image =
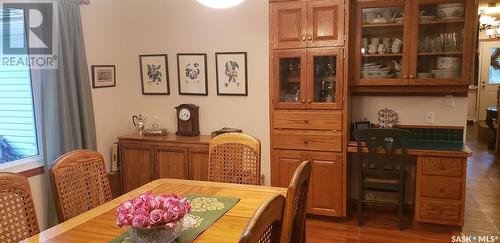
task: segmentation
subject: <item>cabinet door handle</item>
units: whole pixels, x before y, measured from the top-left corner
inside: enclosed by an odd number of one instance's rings
[[[306,36],[302,37],[302,41],[306,41],[308,39],[305,37]]]
[[[307,102],[309,103],[312,103],[312,100],[310,99],[309,98]]]
[[[304,141],[304,145],[305,143],[306,145],[310,143],[308,141]]]
[[[308,118],[307,120],[306,118],[304,121],[305,124],[308,124],[309,122]]]
[[[308,36],[308,40],[311,41],[312,39],[312,37],[310,36]]]
[[[415,75],[411,74],[410,73],[410,77],[409,75],[410,79],[414,79],[415,77]]]
[[[302,103],[306,103],[306,100],[304,99],[301,100]]]
[[[407,74],[403,74],[403,77],[404,79],[408,79],[408,75]]]

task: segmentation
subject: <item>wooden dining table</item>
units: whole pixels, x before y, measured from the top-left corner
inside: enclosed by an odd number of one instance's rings
[[[235,197],[241,198],[239,202],[205,231],[196,238],[195,242],[238,242],[243,231],[253,214],[264,201],[277,194],[281,194],[286,196],[286,188],[246,185],[201,181],[170,179],[160,179],[151,182],[102,205],[79,215],[29,238],[24,242],[108,242],[127,231],[127,227],[118,228],[115,223],[115,213],[116,209],[120,203],[126,200],[137,196],[144,192],[151,191],[155,194],[163,194],[174,193],[180,195],[187,195],[192,194]]]

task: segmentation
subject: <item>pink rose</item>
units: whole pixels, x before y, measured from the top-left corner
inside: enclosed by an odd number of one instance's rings
[[[149,214],[149,218],[152,224],[156,224],[162,221],[163,216],[163,212],[161,210],[157,209],[154,210],[150,212],[152,213]]]
[[[150,226],[150,222],[148,218],[149,217],[147,217],[143,215],[136,215],[132,221],[132,227],[139,227],[143,228],[149,226]]]

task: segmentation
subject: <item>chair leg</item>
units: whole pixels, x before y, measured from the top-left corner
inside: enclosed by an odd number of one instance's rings
[[[399,206],[398,204],[399,210],[399,226],[400,230],[403,230],[403,217],[404,207],[405,199],[404,201],[405,195],[405,190],[404,185],[403,183],[401,187],[400,185],[399,196]]]
[[[362,210],[363,202],[363,190],[362,186],[359,186],[358,204],[358,216],[357,214],[358,220],[358,226],[362,226],[363,224],[363,214]]]

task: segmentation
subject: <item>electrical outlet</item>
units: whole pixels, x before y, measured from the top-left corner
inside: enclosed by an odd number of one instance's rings
[[[428,111],[426,111],[424,117],[424,122],[429,124],[433,124],[434,122],[434,112]]]

